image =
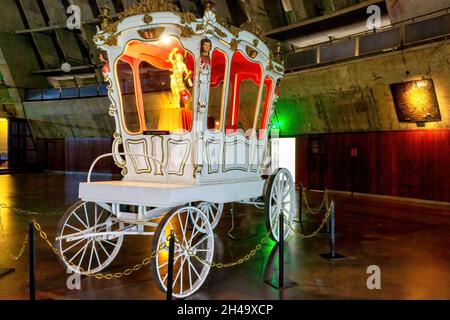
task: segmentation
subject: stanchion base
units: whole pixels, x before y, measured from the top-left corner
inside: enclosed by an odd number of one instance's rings
[[[340,260],[345,258],[346,257],[337,253],[335,253],[334,257],[331,253],[327,253],[325,254],[320,254],[321,257],[328,260]]]
[[[0,268],[0,276],[2,276],[15,271],[15,269],[13,268]]]
[[[282,287],[279,286],[279,282],[278,279],[269,279],[263,281],[275,289],[284,289],[293,287],[297,286],[297,283],[289,279],[285,278],[284,279],[283,283],[284,282]]]

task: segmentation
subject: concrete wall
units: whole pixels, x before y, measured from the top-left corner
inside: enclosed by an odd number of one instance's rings
[[[99,98],[77,99],[70,100],[50,101],[24,102],[24,107],[34,138],[70,138],[74,137],[81,138],[92,138],[111,137],[115,129],[113,117],[109,116],[108,111],[110,104],[109,98],[104,97]]]
[[[345,63],[290,74],[285,77],[281,84],[279,101],[277,105],[277,113],[280,119],[283,135],[293,135],[315,133],[344,132],[385,131],[392,130],[413,130],[418,129],[416,124],[399,123],[397,118],[389,84],[430,77],[434,80],[438,100],[443,121],[425,124],[427,128],[450,128],[450,67],[450,41],[444,41],[399,52],[390,53]],[[405,74],[409,70],[409,77]]]

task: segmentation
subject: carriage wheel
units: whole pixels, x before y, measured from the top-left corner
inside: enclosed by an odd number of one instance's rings
[[[284,214],[286,223],[284,229],[284,238],[287,238],[291,230],[287,224],[292,225],[294,217],[295,193],[294,185],[292,177],[289,171],[284,168],[279,168],[270,178],[267,186],[265,200],[265,210],[266,226],[270,233],[271,238],[275,241],[279,242],[279,214],[281,210]]]
[[[56,238],[56,246],[60,252],[65,256],[67,261],[62,261],[66,266],[74,272],[82,274],[95,273],[99,272],[108,266],[113,260],[119,251],[123,241],[123,235],[112,235],[105,239],[101,236],[93,237],[71,239],[66,236],[76,237],[85,234],[119,230],[124,227],[124,223],[113,220],[114,215],[94,202],[86,202],[79,200],[67,210],[58,223],[58,234]]]
[[[168,237],[173,229],[177,240],[175,243],[173,278],[173,296],[177,298],[183,298],[193,294],[199,289],[205,280],[209,272],[214,252],[214,237],[210,222],[203,212],[196,207],[189,206],[174,209],[165,215],[157,226],[154,236],[152,248],[152,252],[158,249],[163,242],[168,246]],[[153,278],[161,290],[165,292],[167,288],[168,247],[158,253],[155,258],[151,260]],[[194,228],[188,228],[188,222],[192,222]],[[189,255],[189,252],[199,257],[202,261],[194,257]]]
[[[201,210],[205,215],[208,219],[211,225],[211,229],[212,227],[213,231],[219,222],[223,211],[224,205],[223,203],[202,202],[197,205],[197,208]],[[204,232],[204,229],[200,231]]]

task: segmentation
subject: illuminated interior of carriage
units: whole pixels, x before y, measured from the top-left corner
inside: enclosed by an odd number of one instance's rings
[[[130,41],[116,63],[115,70],[121,93],[122,113],[126,130],[130,133],[135,134],[150,131],[177,133],[181,134],[189,132],[192,127],[194,86],[196,74],[196,62],[193,54],[184,48],[176,37],[163,37],[159,40],[150,42]],[[263,137],[268,121],[268,116],[273,88],[273,80],[267,75],[263,80],[263,70],[260,64],[249,59],[243,53],[236,51],[231,59],[231,69],[227,70],[229,56],[217,48],[213,48],[210,57],[210,83],[207,118],[207,128],[214,132],[220,132],[223,128],[226,133],[245,132],[246,136],[250,136],[254,132],[253,128],[259,128],[259,138]],[[225,92],[225,79],[229,81],[228,92]],[[258,105],[261,98],[261,109]]]

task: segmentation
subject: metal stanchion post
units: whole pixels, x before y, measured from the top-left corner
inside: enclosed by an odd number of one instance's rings
[[[279,234],[278,232],[279,238],[278,247],[279,251],[278,262],[278,279],[269,279],[265,280],[265,282],[276,289],[280,289],[293,287],[297,285],[296,283],[284,277],[284,227],[285,219],[284,215],[281,210],[279,218]]]
[[[166,299],[168,300],[172,300],[173,286],[173,277],[174,257],[174,253],[175,239],[174,232],[172,229],[170,233],[169,245],[168,266],[168,272],[167,279],[168,277],[167,284],[167,294]]]
[[[330,253],[320,255],[324,258],[329,260],[333,260],[342,259],[346,257],[337,253],[336,252],[336,243],[335,222],[335,204],[333,200],[331,203],[331,210],[330,221],[331,227],[330,248]]]
[[[281,210],[279,217],[280,221],[279,222],[279,284],[279,288],[283,288],[284,286],[284,215]]]
[[[327,213],[328,211],[330,206],[328,196],[328,191],[329,190],[325,189],[325,196],[324,194],[325,200],[325,207]],[[327,219],[326,226],[326,233],[330,233],[330,223]]]
[[[29,299],[33,301],[37,299],[36,298],[35,292],[36,288],[35,283],[36,285],[35,276],[35,230],[33,222],[29,223]]]

